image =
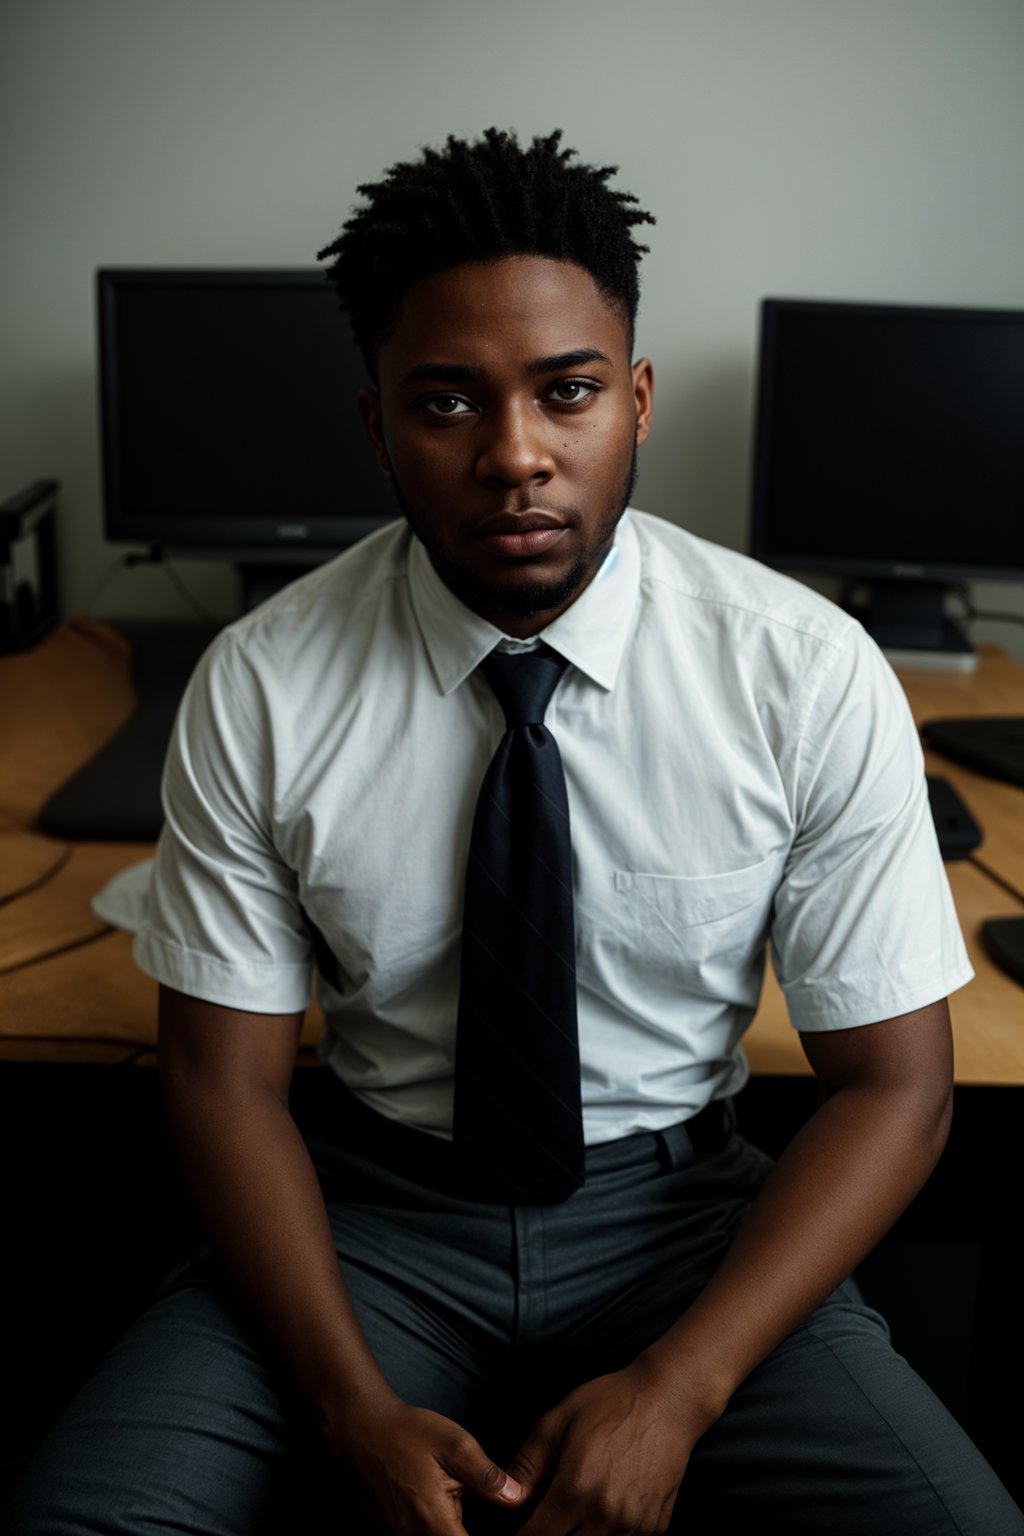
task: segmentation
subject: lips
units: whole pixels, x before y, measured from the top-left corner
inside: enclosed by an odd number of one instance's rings
[[[502,513],[486,518],[475,531],[475,537],[492,553],[500,557],[521,559],[541,555],[559,541],[567,531],[567,524],[554,514],[531,509],[520,513]]]
[[[540,528],[516,533],[492,533],[483,540],[486,547],[501,555],[521,558],[535,556],[545,552],[561,539],[567,530],[564,526]]]
[[[504,512],[493,514],[482,521],[475,531],[477,537],[485,537],[527,534],[534,531],[563,530],[567,524],[563,519],[552,513],[536,509],[527,509],[521,512]]]

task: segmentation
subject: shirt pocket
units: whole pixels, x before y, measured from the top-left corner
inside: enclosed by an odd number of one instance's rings
[[[756,864],[709,875],[679,875],[615,870],[613,879],[614,895],[605,915],[613,916],[624,941],[655,965],[685,966],[720,960],[742,964],[763,948],[780,867],[779,858],[772,856]]]

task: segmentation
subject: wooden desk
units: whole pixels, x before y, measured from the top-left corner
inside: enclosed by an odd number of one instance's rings
[[[971,859],[947,863],[946,870],[976,977],[951,1000],[956,1056],[956,1081],[961,1084],[1024,1085],[1024,988],[990,961],[981,944],[980,929],[987,917],[1024,916],[1024,788],[990,779],[930,751],[926,753],[927,772],[944,777],[955,786],[984,832],[984,842]],[[917,723],[944,717],[1024,714],[1024,667],[997,647],[980,647],[981,664],[975,673],[948,673],[906,669],[899,673]],[[752,1072],[763,1075],[807,1075],[809,1070],[797,1037],[789,1022],[784,998],[769,969],[761,1004],[745,1043]]]
[[[7,1373],[5,1446],[30,1451],[51,1416],[150,1297],[167,1267],[198,1240],[163,1131],[155,1072],[109,1070],[109,1065],[154,1064],[156,985],[133,966],[128,935],[107,930],[90,912],[89,897],[116,870],[150,851],[134,845],[54,843],[33,829],[40,804],[106,740],[132,707],[128,649],[107,627],[81,621],[60,628],[29,653],[0,660],[0,1159],[19,1171],[10,1188],[5,1230],[12,1238],[0,1314],[9,1324],[0,1346]],[[862,1281],[869,1299],[891,1318],[896,1344],[954,1410],[1017,1498],[1024,1499],[1018,1425],[1002,1410],[1005,1382],[1024,1378],[1015,1233],[1005,1214],[1013,1208],[1020,1096],[1014,1088],[960,1086],[949,1151]],[[982,858],[1013,882],[1024,865],[1019,842],[1024,792],[995,784],[936,758],[929,766],[956,783],[989,835],[978,860],[947,866],[977,978],[953,1000],[959,1084],[1024,1084],[1024,992],[988,962],[977,941],[984,917],[1024,912],[1024,902],[986,873]],[[742,1107],[744,1131],[771,1151],[779,1151],[814,1107],[814,1088],[778,988],[769,980],[749,1050],[756,1073]],[[1024,712],[1024,668],[986,651],[982,671],[970,677],[908,674],[904,683],[919,720],[935,714]],[[300,1124],[310,1123],[328,1074],[316,1070],[298,1074],[290,1098]],[[91,1255],[69,1304],[55,1312],[47,1302],[69,1251]],[[320,1024],[311,1012],[304,1039],[310,1046]],[[60,1191],[60,1222],[50,1219],[54,1190]],[[885,1283],[885,1263],[899,1283]]]
[[[113,631],[89,620],[62,625],[29,653],[0,658],[0,1060],[152,1065],[155,1061],[156,985],[133,966],[128,935],[112,932],[90,912],[89,899],[115,872],[149,854],[147,845],[54,842],[34,830],[39,807],[60,784],[97,750],[130,712],[133,700],[129,648]],[[946,866],[977,978],[953,998],[958,1083],[1024,1085],[1024,989],[995,967],[981,949],[979,934],[984,918],[1024,914],[1024,789],[990,780],[930,753],[927,767],[954,783],[987,835],[973,860]],[[917,720],[954,715],[1024,713],[1024,666],[989,646],[976,673],[905,672],[901,677]],[[753,1071],[770,1077],[809,1071],[779,990],[770,976],[747,1046]],[[300,1061],[311,1062],[323,1019],[315,1008],[307,1016]]]

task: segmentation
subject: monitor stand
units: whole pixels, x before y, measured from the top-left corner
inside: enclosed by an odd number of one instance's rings
[[[943,605],[948,587],[942,583],[925,583],[879,580],[872,583],[871,597],[867,607],[850,609],[894,665],[966,672],[977,669],[978,657],[974,647],[957,625],[946,616]]]
[[[180,546],[152,546],[145,555],[130,557],[132,563],[160,563],[165,560],[189,559],[225,561],[233,566],[239,576],[242,614],[246,614],[266,601],[287,585],[340,554],[343,546],[327,548],[311,548],[256,546],[236,549],[184,545]]]
[[[306,563],[238,563],[237,568],[241,579],[243,612],[248,613],[275,595],[283,588],[315,568],[319,561],[310,561]]]

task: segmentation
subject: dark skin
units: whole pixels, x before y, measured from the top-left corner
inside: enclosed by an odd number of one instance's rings
[[[500,1468],[462,1426],[400,1400],[378,1369],[346,1293],[315,1172],[286,1105],[302,1017],[257,1015],[219,1007],[161,989],[161,1082],[171,1135],[204,1224],[252,1315],[306,1399],[329,1446],[355,1475],[369,1513],[389,1530],[423,1536],[459,1536],[465,1489],[508,1508],[528,1536],[613,1536],[664,1531],[694,1446],[753,1368],[851,1272],[927,1179],[946,1140],[952,1095],[952,1044],[946,1002],[854,1029],[801,1035],[805,1055],[822,1088],[822,1105],[780,1159],[712,1282],[674,1326],[622,1371],[582,1383],[533,1427],[508,1468]],[[511,634],[535,634],[591,581],[610,543],[634,447],[650,427],[651,365],[629,362],[627,323],[580,268],[531,256],[436,275],[409,290],[393,334],[380,352],[379,390],[365,393],[361,407],[376,453],[397,478],[408,515],[441,577],[459,597]]]
[[[514,257],[500,262],[471,264],[423,278],[406,293],[397,323],[378,355],[378,388],[362,392],[360,409],[379,463],[395,480],[406,516],[442,579],[466,604],[509,634],[527,638],[553,621],[590,582],[610,548],[625,502],[635,447],[650,433],[654,373],[648,360],[630,363],[627,320],[587,273],[572,264],[536,257]]]

